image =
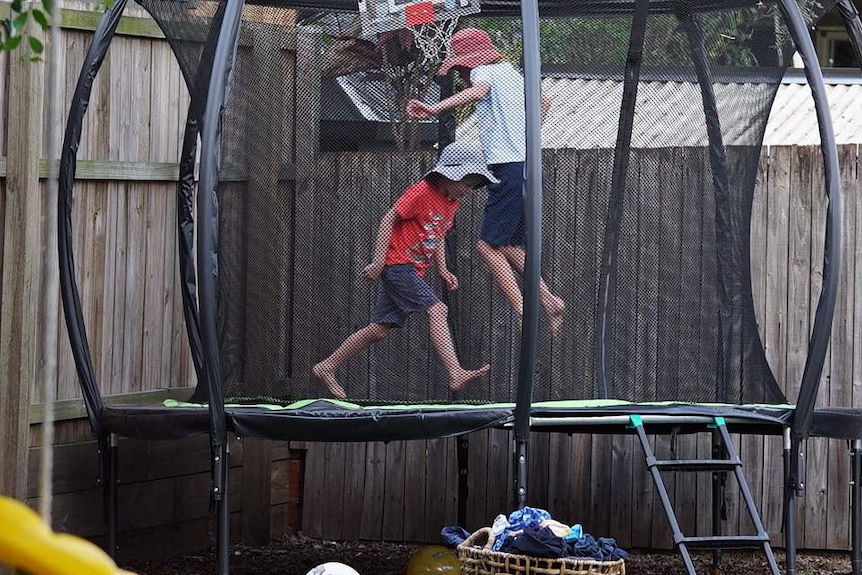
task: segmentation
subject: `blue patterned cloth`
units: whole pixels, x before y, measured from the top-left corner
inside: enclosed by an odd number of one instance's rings
[[[597,541],[591,534],[586,534],[576,542],[572,541],[567,541],[568,554],[574,557],[594,559],[600,561],[612,561],[620,559],[626,559],[629,555],[624,549],[617,547],[615,539],[606,537],[600,537]]]
[[[542,509],[527,507],[511,512],[508,518],[509,525],[500,536],[496,538],[493,547],[493,551],[500,551],[503,544],[511,532],[524,530],[528,527],[534,525],[538,525],[541,521],[552,518],[548,511]]]

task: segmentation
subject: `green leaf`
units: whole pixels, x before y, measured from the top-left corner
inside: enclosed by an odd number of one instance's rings
[[[45,13],[49,14],[52,12],[53,0],[42,0],[42,5],[44,9]]]
[[[18,47],[21,42],[22,38],[21,36],[14,36],[9,38],[0,46],[0,50],[7,51],[11,51]]]
[[[44,49],[43,43],[37,38],[32,36],[28,36],[28,41],[32,52],[36,54],[41,54]]]
[[[113,8],[115,2],[113,1],[115,0],[105,0],[105,7],[109,9],[112,8]]]
[[[40,10],[36,9],[32,9],[32,14],[34,19],[40,26],[43,30],[47,30],[49,27],[48,19],[44,12]]]
[[[41,62],[42,60],[43,59],[39,56],[31,56],[30,60],[28,61],[33,62]]]
[[[12,12],[13,10],[15,13],[19,13],[22,11],[23,5],[23,0],[13,0],[11,3]]]
[[[26,24],[27,19],[29,15],[29,12],[23,12],[17,16],[12,22],[13,27],[16,32],[16,34],[22,30]]]

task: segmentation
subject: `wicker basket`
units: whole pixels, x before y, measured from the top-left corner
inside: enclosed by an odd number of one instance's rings
[[[478,530],[457,547],[457,551],[462,575],[625,575],[625,563],[622,559],[614,561],[599,561],[591,559],[565,558],[545,558],[491,551],[494,539],[490,528],[486,527]],[[484,542],[484,548],[473,547]]]

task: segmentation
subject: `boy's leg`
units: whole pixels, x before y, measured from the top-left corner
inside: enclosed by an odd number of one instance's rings
[[[495,282],[504,294],[515,312],[519,317],[523,315],[523,297],[511,264],[504,253],[498,248],[483,240],[478,240],[477,245],[477,250],[487,264]]]
[[[448,373],[450,388],[454,391],[460,391],[472,380],[483,375],[489,371],[491,365],[487,364],[480,368],[473,370],[464,369],[457,358],[448,323],[447,315],[448,311],[446,305],[440,301],[428,308],[430,337],[440,358]]]
[[[499,183],[489,185],[479,240],[477,244],[477,250],[488,266],[494,280],[520,319],[523,313],[523,297],[511,264],[497,246],[506,245],[523,234],[524,205],[523,198],[523,184],[524,166],[522,162],[489,165]]]
[[[335,374],[339,366],[353,356],[372,344],[384,338],[390,328],[384,324],[372,323],[349,336],[329,357],[328,357],[315,365],[312,369],[313,375],[326,384],[330,392],[338,398],[346,398],[346,392],[336,379]]]
[[[554,337],[558,332],[563,322],[565,309],[565,303],[563,299],[551,292],[544,280],[540,276],[540,299],[542,306],[549,317],[551,333]],[[523,248],[516,246],[505,246],[500,248],[501,252],[510,264],[518,273],[523,275],[525,260],[525,252]]]

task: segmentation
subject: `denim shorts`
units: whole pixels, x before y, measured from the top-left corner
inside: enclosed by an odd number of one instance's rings
[[[501,181],[497,184],[489,185],[480,238],[492,246],[525,246],[525,224],[523,191],[524,187],[524,162],[514,162],[513,163],[495,164],[489,166],[495,177]]]
[[[429,284],[419,275],[415,266],[411,264],[398,264],[384,267],[380,279],[377,298],[371,316],[371,323],[382,324],[392,327],[403,327],[406,323],[410,314],[426,310],[440,301]]]

